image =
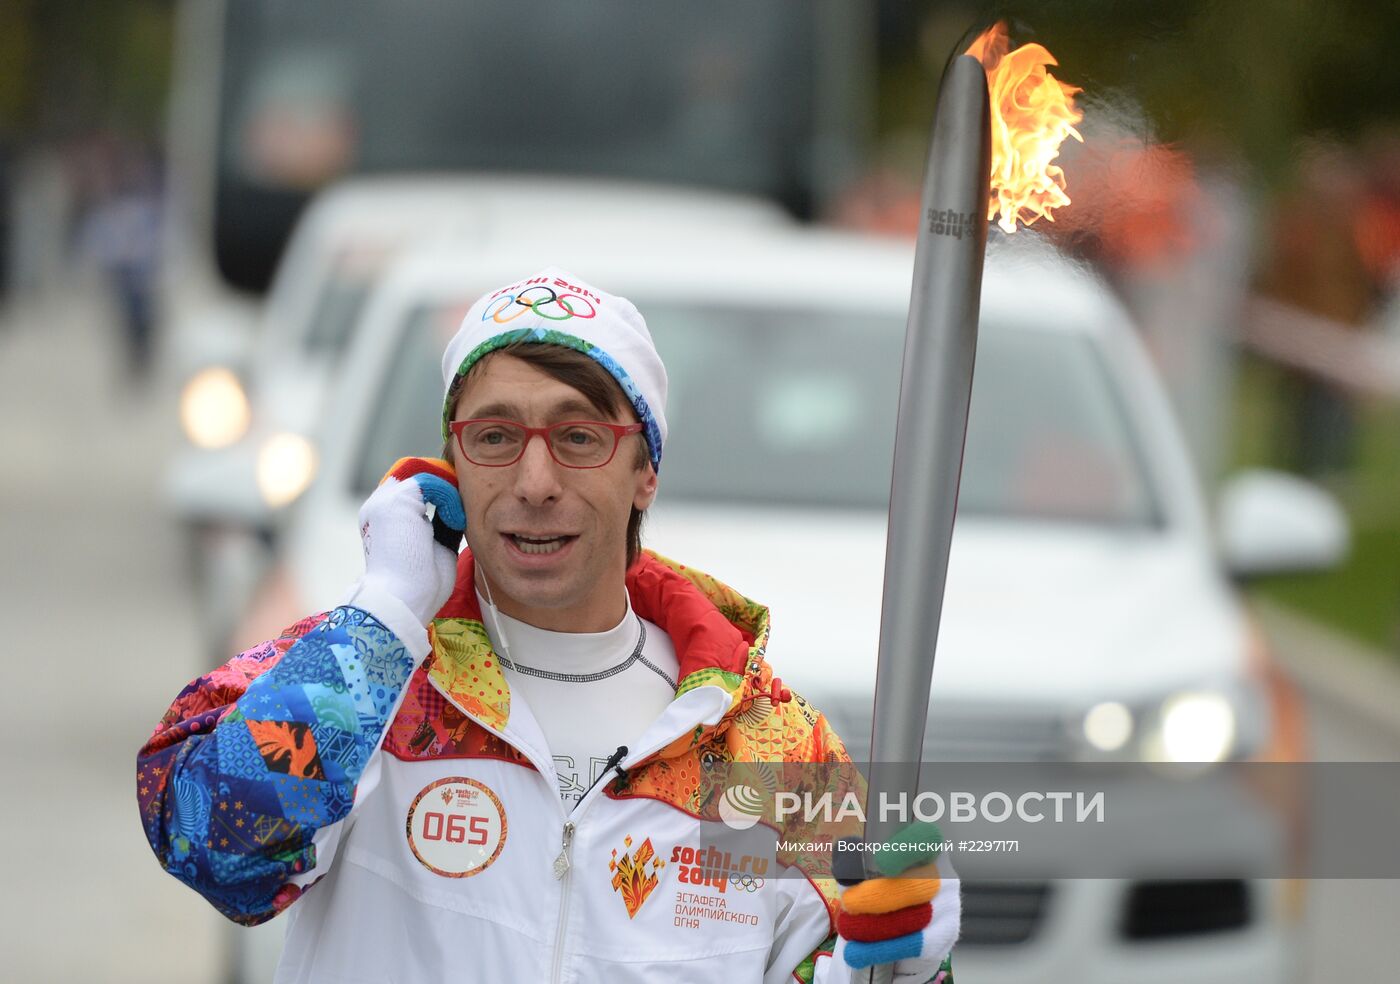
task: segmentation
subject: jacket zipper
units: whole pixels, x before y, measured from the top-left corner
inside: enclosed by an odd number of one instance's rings
[[[560,982],[563,959],[563,950],[567,925],[569,894],[571,882],[571,848],[575,825],[572,821],[566,820],[563,824],[561,853],[554,860],[554,871],[556,878],[560,880],[560,901],[552,966],[550,978],[551,982]]]
[[[561,850],[554,860],[553,869],[555,876],[560,882],[560,900],[551,981],[558,982],[561,976],[572,874],[571,847],[576,826],[574,821],[566,818],[562,830]],[[606,781],[610,772],[617,768],[620,773],[619,763],[627,754],[627,746],[620,746],[608,760],[605,769],[585,792],[579,803],[580,808],[599,784]],[[575,813],[582,813],[579,808]]]

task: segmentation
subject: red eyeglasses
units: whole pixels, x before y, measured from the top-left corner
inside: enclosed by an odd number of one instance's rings
[[[529,427],[515,421],[492,418],[479,418],[451,422],[449,426],[463,455],[473,464],[488,467],[505,467],[521,459],[530,440],[537,435],[543,438],[553,460],[564,467],[582,469],[602,467],[612,461],[622,437],[642,432],[644,424],[634,423],[625,425],[599,421],[566,421],[543,427]]]

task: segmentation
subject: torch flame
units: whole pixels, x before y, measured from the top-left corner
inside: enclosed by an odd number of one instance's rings
[[[981,61],[988,75],[991,114],[992,166],[989,220],[999,217],[998,224],[1007,233],[1015,232],[1017,219],[1028,226],[1043,217],[1053,222],[1052,210],[1070,203],[1062,169],[1053,163],[1066,136],[1084,141],[1074,126],[1083,118],[1072,97],[1082,89],[1057,81],[1045,67],[1059,64],[1045,47],[1031,42],[1011,51],[1005,23],[1000,21],[977,38],[966,53]]]

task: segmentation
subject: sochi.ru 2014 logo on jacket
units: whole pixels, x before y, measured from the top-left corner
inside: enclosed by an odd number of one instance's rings
[[[732,893],[742,897],[756,893],[764,887],[769,860],[759,856],[743,855],[738,857],[714,847],[673,846],[668,860],[658,855],[650,837],[645,838],[633,851],[634,838],[625,836],[622,852],[614,848],[608,866],[613,889],[620,894],[630,919],[635,917],[642,907],[656,892],[668,866],[676,870],[679,885],[674,897],[674,926],[699,929],[703,921],[759,925],[759,915],[734,904],[738,900],[726,897]]]

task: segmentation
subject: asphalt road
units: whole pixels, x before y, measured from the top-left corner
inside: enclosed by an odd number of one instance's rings
[[[195,626],[184,603],[174,533],[155,503],[161,463],[176,437],[168,402],[130,391],[117,379],[120,353],[104,309],[81,290],[25,317],[9,316],[0,328],[0,539],[0,602],[6,627],[0,737],[5,753],[5,809],[0,814],[4,877],[0,905],[2,977],[23,982],[213,982],[223,961],[217,913],[159,869],[141,833],[134,790],[135,755],[169,700],[199,669]]]
[[[1315,880],[1308,883],[1303,928],[1309,944],[1307,951],[1310,983],[1394,980],[1400,965],[1400,936],[1394,928],[1400,917],[1400,880]],[[1313,760],[1327,762],[1400,761],[1400,709],[1389,723],[1357,710],[1355,706],[1322,687],[1306,687],[1308,735]],[[1270,639],[1277,650],[1312,644],[1280,625],[1270,624]],[[1394,829],[1400,830],[1400,817],[1394,817]]]
[[[164,458],[177,441],[173,392],[132,390],[120,377],[120,352],[105,309],[91,291],[78,290],[43,307],[11,312],[0,321],[0,539],[0,612],[8,629],[0,736],[7,758],[0,840],[5,876],[0,896],[4,978],[23,982],[211,982],[219,980],[230,936],[210,907],[158,869],[141,834],[133,791],[134,756],[171,697],[203,667],[194,619],[187,601],[176,534],[159,507],[158,492]],[[1391,980],[1400,961],[1400,881],[1311,883],[1305,923],[1312,982]],[[1385,729],[1332,698],[1307,694],[1315,754],[1318,758],[1400,760],[1400,730]]]

